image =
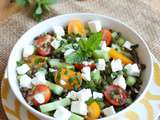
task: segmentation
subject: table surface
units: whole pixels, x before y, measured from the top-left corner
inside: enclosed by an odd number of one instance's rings
[[[18,6],[13,3],[8,4],[8,2],[11,0],[0,0],[1,1],[0,8],[0,21],[2,21],[6,19],[8,17],[16,13],[22,9],[22,8]],[[140,0],[143,1],[147,4],[152,8],[154,9],[152,10],[156,10],[156,9],[160,10],[160,0]],[[4,112],[3,111],[2,106],[0,101],[0,120],[7,120],[7,119]]]

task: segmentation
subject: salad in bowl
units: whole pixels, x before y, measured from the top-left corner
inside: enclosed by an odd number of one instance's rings
[[[22,50],[22,55],[21,59],[17,61],[16,71],[18,84],[23,96],[28,104],[37,110],[58,120],[94,120],[110,116],[124,109],[135,101],[139,94],[143,81],[141,78],[142,73],[146,66],[145,64],[141,63],[137,52],[138,44],[133,43],[128,39],[119,31],[105,27],[99,19],[91,20],[85,23],[76,18],[73,18],[68,21],[66,26],[53,25],[51,30],[36,36],[29,45],[25,45]]]

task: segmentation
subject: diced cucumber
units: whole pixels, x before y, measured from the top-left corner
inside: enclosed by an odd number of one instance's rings
[[[52,90],[54,94],[59,95],[63,92],[63,88],[60,86],[55,84],[48,81],[47,80],[46,84],[51,90],[51,92]]]
[[[129,86],[133,86],[136,82],[136,77],[130,76],[128,76],[126,80],[127,85]]]
[[[112,40],[115,44],[117,40],[117,39],[122,35],[118,32],[112,32]]]
[[[62,63],[58,60],[60,59],[49,59],[48,62],[51,67],[65,68],[70,69],[74,69],[74,66],[73,65],[65,64],[67,63]]]
[[[91,79],[95,81],[97,84],[101,78],[100,71],[98,70],[94,71],[92,71],[91,74]]]
[[[54,67],[61,62],[60,61],[59,59],[49,59],[48,62],[51,67]]]
[[[84,118],[76,114],[72,113],[71,118],[70,116],[69,120],[84,120]]]
[[[121,52],[121,50],[120,46],[119,46],[116,44],[112,44],[111,47],[116,50],[116,51]]]
[[[124,38],[120,37],[117,41],[117,43],[119,46],[123,46],[123,44],[124,44],[126,40]]]
[[[71,100],[69,98],[65,98],[63,99],[49,103],[41,105],[40,106],[40,111],[44,113],[49,112],[55,110],[60,106],[65,106],[63,107],[68,106],[71,104]]]
[[[93,57],[97,59],[102,58],[106,60],[104,61],[109,61],[109,57],[108,52],[107,52],[100,50],[95,50],[93,54]]]

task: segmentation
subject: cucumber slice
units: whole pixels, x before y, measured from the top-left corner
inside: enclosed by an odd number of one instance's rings
[[[136,77],[130,76],[128,76],[126,80],[127,85],[131,87],[132,86],[136,83]]]
[[[94,71],[92,71],[91,74],[92,81],[93,79],[97,84],[101,78],[100,71],[98,70]]]
[[[70,116],[69,120],[84,120],[84,118],[76,114],[72,113],[71,118]]]
[[[109,61],[109,57],[108,52],[107,52],[100,50],[95,50],[93,54],[93,57],[97,59],[102,58],[106,60],[104,61]]]
[[[68,106],[71,104],[71,100],[69,98],[65,98],[63,99],[49,103],[41,105],[40,106],[40,111],[44,113],[49,112],[55,110],[60,106],[65,106],[63,107]]]
[[[124,38],[120,37],[117,41],[117,44],[122,47],[123,45],[126,41]]]
[[[60,59],[49,59],[48,62],[51,67],[65,68],[70,69],[74,69],[74,66],[73,65],[65,64],[67,63],[62,63],[58,60]]]
[[[48,81],[47,80],[46,84],[53,92],[54,94],[59,95],[63,92],[63,88],[60,86],[55,84]]]

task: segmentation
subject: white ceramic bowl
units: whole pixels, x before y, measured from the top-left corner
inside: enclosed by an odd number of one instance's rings
[[[41,119],[46,120],[51,120],[54,118],[41,113],[30,106],[27,103],[23,97],[20,91],[16,77],[16,61],[21,59],[22,52],[22,48],[27,44],[31,44],[32,43],[34,38],[42,33],[49,31],[51,31],[51,27],[54,25],[60,25],[65,26],[69,20],[74,19],[72,18],[77,18],[81,20],[85,23],[87,23],[87,21],[92,20],[98,19],[102,22],[102,26],[121,32],[123,36],[124,36],[129,40],[134,43],[138,43],[139,45],[138,52],[140,59],[142,63],[146,64],[146,70],[143,72],[142,77],[143,83],[139,96],[134,103],[125,109],[118,113],[112,116],[106,118],[109,119],[113,118],[119,115],[123,112],[126,112],[129,108],[131,106],[141,99],[148,88],[149,84],[150,84],[152,75],[153,73],[153,69],[151,55],[147,46],[143,39],[131,28],[120,21],[115,19],[114,18],[101,15],[94,14],[88,13],[75,13],[73,14],[69,14],[57,16],[44,21],[36,25],[26,32],[18,41],[14,47],[10,55],[8,63],[8,75],[10,87],[17,98],[21,103],[26,108],[35,115]]]

